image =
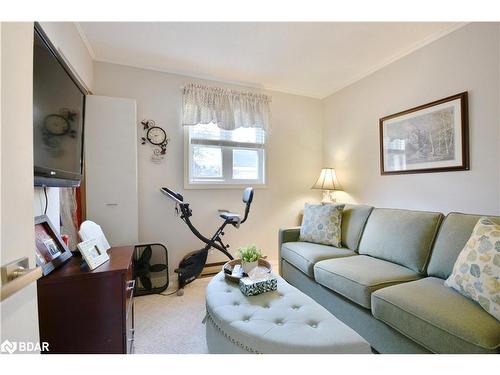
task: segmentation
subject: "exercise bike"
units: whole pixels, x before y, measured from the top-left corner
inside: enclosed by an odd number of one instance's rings
[[[227,225],[231,225],[237,228],[247,220],[253,198],[253,188],[249,187],[244,190],[242,199],[245,204],[245,209],[243,219],[239,213],[230,212],[226,210],[219,210],[219,215],[224,221],[211,238],[206,237],[200,233],[192,223],[190,219],[192,215],[192,211],[188,203],[184,202],[183,195],[163,186],[160,191],[176,203],[175,210],[180,215],[180,219],[184,221],[193,234],[199,239],[207,245],[203,248],[189,253],[180,261],[178,268],[174,270],[178,275],[178,286],[177,295],[182,295],[184,287],[196,279],[200,274],[205,266],[209,250],[213,248],[220,251],[231,260],[235,258],[228,252],[229,245],[224,244],[222,237],[224,234],[224,229]]]

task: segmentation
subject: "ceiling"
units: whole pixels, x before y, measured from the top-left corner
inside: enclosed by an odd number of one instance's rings
[[[87,22],[79,24],[80,31],[95,60],[151,69],[290,93],[319,98],[323,98],[463,25],[459,23],[429,22],[383,23],[353,22],[307,23],[286,22],[282,23],[160,22],[141,23],[137,22]]]

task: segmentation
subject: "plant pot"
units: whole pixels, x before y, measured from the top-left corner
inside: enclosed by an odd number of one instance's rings
[[[243,262],[241,263],[243,271],[248,275],[252,269],[253,270],[256,267],[258,266],[258,261],[250,262],[241,261]]]

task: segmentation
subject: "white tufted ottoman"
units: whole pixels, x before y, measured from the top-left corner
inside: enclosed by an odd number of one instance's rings
[[[207,310],[206,333],[207,344],[210,353],[354,353],[366,354],[371,353],[370,345],[358,334],[309,297],[289,284],[278,276],[278,290],[250,297],[243,296],[237,284],[226,282],[222,271],[211,280],[206,291],[206,306]]]

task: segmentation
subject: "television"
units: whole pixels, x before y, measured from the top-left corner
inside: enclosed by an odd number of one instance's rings
[[[39,24],[35,24],[34,33],[33,74],[33,133],[34,175],[35,186],[78,187],[83,175],[83,152],[85,96],[88,92],[78,80],[67,63],[47,37]]]

